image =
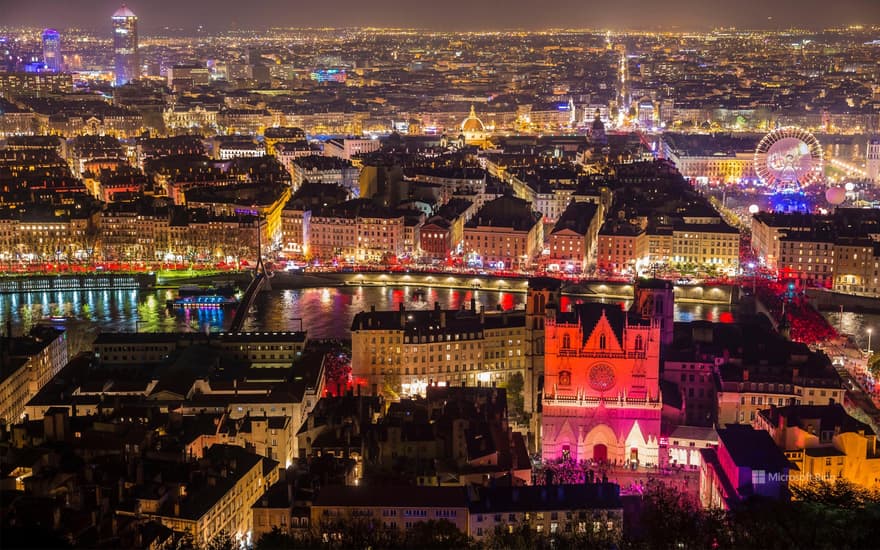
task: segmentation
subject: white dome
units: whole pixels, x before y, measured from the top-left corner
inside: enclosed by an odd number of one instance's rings
[[[112,16],[114,18],[122,18],[137,17],[135,13],[129,9],[126,5],[122,5]]]

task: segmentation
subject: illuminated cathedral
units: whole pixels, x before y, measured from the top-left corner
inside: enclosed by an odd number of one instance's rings
[[[488,146],[490,138],[490,133],[482,121],[477,115],[474,107],[472,104],[468,117],[463,120],[460,126],[461,133],[460,138],[465,144],[483,147]]]
[[[672,289],[648,287],[637,291],[636,306],[629,313],[616,304],[586,303],[573,305],[569,311],[558,311],[551,306],[546,310],[544,388],[542,428],[542,452],[544,459],[566,458],[623,464],[657,465],[662,403],[659,385],[660,350],[664,329],[672,314]]]

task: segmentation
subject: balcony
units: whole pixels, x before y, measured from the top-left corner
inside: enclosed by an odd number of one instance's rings
[[[557,356],[562,357],[584,357],[593,358],[616,359],[645,359],[646,355],[645,351],[614,352],[606,351],[588,351],[566,348],[558,349]]]
[[[607,408],[624,408],[628,407],[653,408],[659,409],[662,405],[661,399],[636,398],[628,397],[624,398],[610,397],[605,398],[601,397],[597,397],[570,395],[555,395],[553,396],[545,396],[543,403],[545,408],[549,406],[572,407],[596,407],[603,403]]]

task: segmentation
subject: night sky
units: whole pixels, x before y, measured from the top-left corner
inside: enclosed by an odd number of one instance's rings
[[[142,29],[147,32],[167,26],[191,28],[201,24],[210,30],[237,28],[263,28],[269,26],[371,26],[388,27],[399,26],[451,30],[489,30],[509,28],[539,29],[552,27],[627,28],[673,28],[697,30],[719,26],[733,26],[756,28],[823,27],[845,24],[880,24],[880,0],[499,0],[131,0],[126,3],[139,15]],[[0,25],[26,25],[59,27],[81,26],[99,29],[109,27],[109,16],[122,3],[117,0],[0,0]]]

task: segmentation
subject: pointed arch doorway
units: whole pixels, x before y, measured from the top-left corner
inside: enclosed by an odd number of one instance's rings
[[[604,444],[595,444],[593,447],[593,461],[599,463],[603,463],[607,462],[608,458],[608,447]]]

